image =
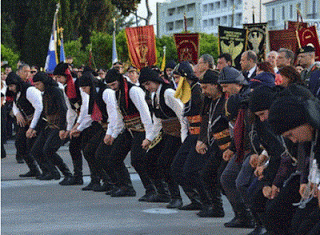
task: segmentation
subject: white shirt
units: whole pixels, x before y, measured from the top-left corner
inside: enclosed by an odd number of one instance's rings
[[[59,88],[61,88],[63,92],[65,101],[67,108],[66,120],[67,122],[67,131],[70,131],[75,123],[76,119],[77,119],[77,115],[76,111],[72,108],[70,101],[65,91],[66,86],[67,86],[66,84],[64,85],[58,82]]]
[[[108,126],[106,134],[111,136],[115,139],[121,132],[124,128],[124,124],[122,115],[119,112],[117,106],[117,102],[116,98],[115,93],[116,92],[111,89],[107,88],[108,89],[105,89],[102,95],[103,101],[105,102],[108,115]]]
[[[176,91],[170,88],[165,90],[164,95],[164,100],[166,105],[174,111],[176,115],[180,122],[181,128],[181,140],[183,143],[188,134],[188,122],[187,118],[183,116],[184,105],[183,104],[180,100],[174,97],[175,92]],[[158,134],[162,127],[161,120],[153,115],[154,124],[154,128],[153,131],[155,136]],[[157,93],[152,93],[151,99],[154,104],[154,99],[157,94],[158,100],[159,102],[160,100],[160,91],[162,87],[161,83],[156,92]]]
[[[89,104],[89,95],[81,90],[80,89],[81,93],[82,105],[81,104],[80,113],[77,122],[79,125],[77,128],[77,130],[82,131],[87,128],[90,127],[93,121],[91,118],[91,115],[88,114]]]
[[[42,96],[40,90],[32,86],[31,86],[27,88],[26,94],[26,98],[31,104],[35,110],[34,111],[33,118],[30,125],[30,128],[35,129],[36,126],[40,118],[43,108]],[[15,102],[13,104],[13,114],[16,116],[20,111]],[[16,99],[18,100],[21,94],[21,92],[18,92],[17,95]]]
[[[146,132],[146,139],[150,140],[151,142],[156,136],[153,132],[153,125],[149,108],[146,102],[145,97],[145,93],[140,87],[134,86],[129,90],[129,95],[131,99],[138,111],[139,111],[141,120],[144,126],[144,128]]]
[[[253,78],[251,77],[254,72],[255,71],[257,66],[256,65],[248,71],[248,78],[251,78],[249,79]]]

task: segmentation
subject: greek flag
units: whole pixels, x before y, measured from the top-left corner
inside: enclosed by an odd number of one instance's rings
[[[65,62],[65,54],[64,49],[63,38],[61,38],[60,45],[60,62]]]

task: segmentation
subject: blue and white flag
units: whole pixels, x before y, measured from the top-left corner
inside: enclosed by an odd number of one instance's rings
[[[61,38],[60,45],[60,62],[65,62],[66,59],[65,58],[64,46],[63,42],[63,38]]]
[[[55,13],[53,23],[52,32],[50,37],[48,53],[46,58],[45,67],[45,72],[50,73],[51,73],[55,70],[54,69],[58,63],[57,50],[56,51],[57,35],[57,17],[60,6],[60,4],[57,4],[56,12]]]

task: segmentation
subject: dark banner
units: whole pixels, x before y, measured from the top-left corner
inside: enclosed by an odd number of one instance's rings
[[[316,61],[320,61],[320,48],[319,39],[316,28],[315,26],[310,26],[312,27],[304,28],[303,28],[299,30],[298,29],[297,36],[299,44],[299,47],[303,47],[309,44],[312,44],[315,49],[316,59]]]
[[[177,48],[178,60],[179,62],[183,61],[187,61],[192,62],[197,65],[199,53],[199,34],[195,33],[194,34],[186,33],[184,34],[174,34],[175,43]]]
[[[304,22],[292,21],[288,21],[287,24],[287,28],[290,29],[295,29],[293,30],[299,29],[299,30],[303,28],[307,28],[308,26],[308,24]]]
[[[296,35],[296,31],[292,29],[288,30],[279,30],[269,31],[270,51],[274,50],[277,51],[281,48],[286,48],[292,50],[295,54],[298,49],[298,43]]]
[[[157,63],[155,34],[154,33],[154,29],[152,25],[148,26],[138,27],[127,28],[125,29],[126,35],[127,44],[130,58],[132,64],[139,69],[148,66],[152,66]]]
[[[259,62],[263,62],[265,60],[266,48],[267,25],[267,24],[268,23],[259,23],[255,24],[245,24],[243,25],[244,29],[247,29],[247,50],[252,50],[257,54]]]
[[[234,28],[228,27],[219,26],[219,52],[220,54],[224,53],[228,53],[231,54],[232,58],[233,64],[237,69],[241,69],[240,63],[241,55],[246,49],[246,38],[247,30],[245,29]]]

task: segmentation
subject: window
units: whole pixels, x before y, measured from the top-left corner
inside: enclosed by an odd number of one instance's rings
[[[214,25],[214,21],[213,18],[209,20],[210,24],[209,22],[209,26],[213,26]]]
[[[175,8],[172,8],[168,9],[168,15],[171,16],[175,13]]]
[[[194,19],[192,18],[188,18],[187,21],[187,26],[189,27],[193,27],[193,23]]]
[[[210,3],[209,8],[210,11],[213,11],[214,9],[214,4],[212,3]]]
[[[166,25],[166,30],[168,31],[172,31],[174,27],[174,26],[173,22],[168,22]]]
[[[184,14],[185,12],[185,6],[181,6],[177,8],[177,13],[180,14]]]
[[[293,17],[293,7],[294,6],[290,5],[290,19],[294,18]]]
[[[206,20],[203,21],[203,26],[204,28],[208,27],[208,21]]]
[[[272,19],[274,22],[275,18],[275,10],[276,9],[272,8]]]
[[[206,12],[208,11],[208,5],[206,4],[204,5],[203,6],[203,11]]]
[[[191,4],[188,4],[187,6],[187,10],[188,12],[196,10],[195,9],[195,3]]]
[[[282,6],[282,18],[284,21],[285,17],[285,8],[286,7]]]
[[[184,20],[179,20],[175,22],[175,29],[183,29],[184,25],[182,24],[184,24],[183,21]]]

